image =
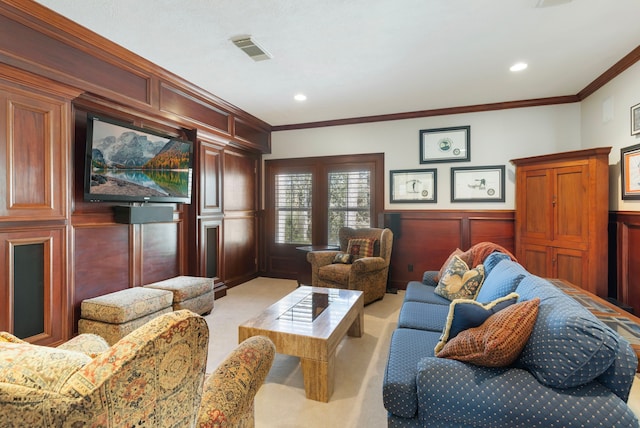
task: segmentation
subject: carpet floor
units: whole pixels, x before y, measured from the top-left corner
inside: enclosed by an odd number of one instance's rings
[[[365,307],[364,326],[365,335],[359,338],[346,336],[338,347],[336,355],[334,391],[329,403],[306,400],[299,358],[277,354],[268,377],[256,397],[256,428],[325,428],[334,427],[357,428],[382,428],[387,426],[386,415],[382,400],[382,384],[391,334],[396,327],[400,307],[405,293],[401,290],[396,294],[386,294],[384,298]],[[238,326],[295,289],[298,283],[293,280],[266,278],[258,278],[229,289],[226,296],[216,301],[213,312],[205,318],[210,328],[210,336],[207,372],[212,372],[225,357],[238,344]],[[640,419],[640,375],[633,386],[629,403]]]

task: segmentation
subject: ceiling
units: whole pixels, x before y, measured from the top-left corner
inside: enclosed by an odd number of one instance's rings
[[[640,0],[245,0],[36,0],[41,4],[92,30],[274,126],[352,118],[576,94],[640,44]],[[274,56],[270,60],[255,62],[228,39],[243,34],[251,35],[254,40]],[[525,61],[530,65],[524,72],[512,73],[508,68],[517,61]],[[308,96],[307,101],[299,102],[292,97],[300,91]]]

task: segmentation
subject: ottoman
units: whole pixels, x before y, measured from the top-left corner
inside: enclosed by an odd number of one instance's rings
[[[214,289],[213,278],[186,276],[179,276],[173,278],[145,285],[144,288],[164,290],[169,291],[173,293],[173,310],[187,309],[199,314],[204,315],[210,313],[214,305]]]
[[[145,323],[162,314],[172,312],[173,293],[167,291],[141,287],[135,287],[81,301],[81,317],[78,323],[78,330],[79,334],[88,333],[97,334],[105,339],[110,346]]]

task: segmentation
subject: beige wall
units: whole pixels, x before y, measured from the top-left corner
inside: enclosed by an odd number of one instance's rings
[[[385,210],[462,209],[514,209],[514,169],[510,159],[576,149],[580,149],[580,104],[574,103],[560,105],[514,109],[373,123],[276,132],[272,133],[272,153],[263,159],[271,159],[381,152],[385,152]],[[485,165],[506,165],[506,199],[504,203],[450,203],[450,168],[460,166],[480,166]],[[467,125],[471,126],[471,162],[419,164],[419,130],[425,129]],[[437,168],[438,204],[389,204],[389,170]]]
[[[640,201],[622,201],[621,195],[620,149],[633,145],[640,144],[640,137],[630,135],[630,108],[640,102],[640,63],[637,63],[590,96],[581,103],[581,122],[582,146],[588,148],[602,146],[613,146],[609,157],[610,171],[610,198],[609,209],[615,211],[640,211]]]

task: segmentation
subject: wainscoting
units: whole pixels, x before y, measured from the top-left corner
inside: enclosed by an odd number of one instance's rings
[[[640,250],[640,212],[609,212],[609,296],[617,296],[618,301],[633,308],[636,316],[640,315]]]

